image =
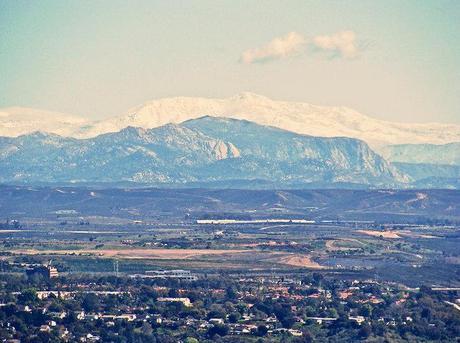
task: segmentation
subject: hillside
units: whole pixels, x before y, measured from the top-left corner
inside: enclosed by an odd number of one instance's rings
[[[4,137],[0,139],[0,161],[3,168],[0,178],[0,182],[32,183],[43,182],[131,182],[153,184],[180,184],[198,182],[266,181],[277,187],[304,184],[352,184],[376,187],[393,187],[409,180],[361,141],[349,138],[323,138],[302,135],[245,121],[210,117],[204,117],[181,124],[169,124],[153,129],[144,129],[129,127],[118,132],[105,134],[89,139],[68,138],[50,134],[35,133],[14,138]]]

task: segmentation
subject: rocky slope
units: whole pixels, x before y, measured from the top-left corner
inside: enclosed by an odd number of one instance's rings
[[[152,129],[145,129],[129,127],[118,132],[105,134],[89,139],[67,138],[52,134],[35,133],[14,138],[0,137],[0,163],[2,167],[0,182],[121,182],[125,181],[154,184],[172,184],[217,182],[265,180],[279,187],[303,184],[358,184],[370,186],[396,186],[409,180],[369,148],[363,141],[350,138],[324,138],[301,135],[272,127],[263,126],[247,121],[209,117],[204,117],[181,124],[169,124]]]

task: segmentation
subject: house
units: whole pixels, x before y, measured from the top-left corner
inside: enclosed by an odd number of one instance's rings
[[[189,298],[177,298],[165,297],[161,297],[156,300],[159,302],[180,302],[184,304],[184,306],[188,307],[192,307],[192,304]]]
[[[48,325],[41,325],[40,328],[40,332],[45,332],[49,333],[51,331],[51,327]]]
[[[307,317],[304,319],[308,320],[312,320],[316,322],[318,324],[322,324],[324,322],[330,322],[338,320],[336,319],[338,318],[326,317]]]
[[[75,294],[75,292],[61,291],[45,290],[41,290],[43,291],[37,291],[36,293],[38,298],[41,300],[49,298],[51,296],[53,296],[60,299],[64,299],[64,300],[72,298]]]
[[[30,268],[26,270],[26,272],[27,276],[32,277],[36,275],[39,275],[45,278],[50,279],[58,277],[59,275],[57,268],[54,267],[48,264],[49,265],[43,265]]]
[[[146,278],[167,279],[178,279],[188,281],[194,281],[198,280],[198,279],[197,275],[191,273],[190,271],[186,270],[154,270],[152,271],[147,271],[146,270],[145,275],[137,276],[140,277]]]
[[[211,318],[210,320],[209,318],[209,323],[216,324],[224,324],[224,320],[220,318]]]
[[[64,311],[60,311],[62,312],[48,312],[48,315],[53,318],[60,319],[62,319],[66,317],[67,315],[68,314]]]
[[[353,291],[352,293],[350,290],[347,290],[339,292],[339,298],[343,300],[345,300],[351,296],[353,295]]]
[[[100,337],[95,335],[93,335],[90,333],[87,334],[87,335],[80,338],[80,341],[83,342],[96,342],[100,340]]]
[[[106,320],[120,320],[133,321],[137,318],[136,315],[137,314],[123,314],[119,315],[103,314],[105,315],[101,315],[100,318]]]
[[[289,329],[288,332],[292,335],[296,337],[299,337],[303,335],[303,333],[299,330],[293,329]]]

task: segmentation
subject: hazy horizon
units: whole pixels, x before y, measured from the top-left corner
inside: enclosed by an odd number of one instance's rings
[[[460,3],[449,1],[431,3],[387,1],[375,2],[354,1],[346,3],[305,1],[249,3],[241,1],[216,3],[209,1],[194,3],[137,1],[136,6],[120,1],[109,3],[44,1],[40,2],[4,1],[0,5],[0,107],[21,106],[73,114],[92,120],[114,117],[149,100],[179,96],[225,98],[247,91],[266,96],[275,100],[302,102],[326,106],[347,106],[376,119],[400,122],[431,122],[460,123],[460,73],[458,69],[460,29],[457,23]]]

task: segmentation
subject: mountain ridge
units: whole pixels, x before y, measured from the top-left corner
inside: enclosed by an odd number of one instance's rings
[[[394,162],[415,163],[419,163],[445,165],[455,165],[460,166],[460,142],[452,142],[454,143],[440,144],[410,144],[390,145],[384,148],[383,153],[390,161]]]
[[[246,92],[228,98],[220,99],[192,97],[177,97],[152,100],[131,109],[125,114],[102,120],[91,122],[73,116],[67,117],[63,114],[55,115],[55,119],[48,123],[44,113],[30,125],[28,109],[22,115],[17,107],[12,115],[6,109],[0,110],[0,136],[15,136],[37,130],[56,133],[66,137],[87,138],[95,137],[103,133],[116,132],[128,126],[151,128],[158,127],[168,123],[180,123],[190,119],[196,119],[205,115],[248,120],[263,125],[278,127],[295,133],[326,137],[350,137],[364,140],[374,148],[380,149],[381,147],[392,144],[419,143],[429,143],[442,144],[460,141],[460,125],[433,123],[416,124],[384,121],[367,116],[347,107],[333,106],[319,106],[301,102],[276,101],[260,95]]]
[[[0,162],[3,167],[0,182],[116,182],[161,183],[166,184],[198,182],[228,182],[232,180],[265,180],[279,185],[319,183],[353,183],[374,186],[395,185],[408,180],[380,156],[371,150],[365,142],[351,138],[326,138],[302,135],[280,129],[234,119],[215,118],[207,116],[180,124],[169,124],[151,129],[128,127],[116,133],[106,133],[93,138],[79,139],[36,133],[15,138],[0,138]]]

